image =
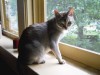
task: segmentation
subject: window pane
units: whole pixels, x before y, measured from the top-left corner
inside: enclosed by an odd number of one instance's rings
[[[17,0],[5,0],[4,4],[5,2],[5,6],[6,18],[6,25],[8,25],[7,28],[8,26],[8,30],[6,27],[7,30],[13,33],[18,33],[18,26],[17,13]]]
[[[47,19],[49,19],[53,17],[52,11],[55,9],[58,9],[60,11],[67,11],[68,9],[68,7],[74,7],[75,9],[75,15],[74,13],[75,17],[74,16],[75,21],[74,24],[68,29],[68,33],[66,35],[61,41],[61,42],[77,46],[83,48],[93,51],[98,52],[100,52],[100,0],[47,0]]]

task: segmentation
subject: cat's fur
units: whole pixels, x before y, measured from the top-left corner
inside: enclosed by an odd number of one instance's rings
[[[71,24],[70,20],[69,22],[69,17],[67,16],[71,16],[73,15],[73,11],[72,11],[73,9],[72,8],[66,13],[60,13],[56,10],[54,10],[55,17],[51,19],[46,22],[32,25],[26,28],[23,32],[21,36],[19,41],[18,52],[19,52],[18,61],[23,63],[26,64],[40,63],[44,63],[45,62],[44,57],[45,54],[48,53],[48,49],[51,49],[51,52],[52,50],[58,60],[60,64],[61,64],[65,63],[63,62],[61,54],[58,47],[59,38],[63,32],[63,30],[66,30]]]

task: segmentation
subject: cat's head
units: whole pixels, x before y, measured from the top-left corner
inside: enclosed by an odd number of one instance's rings
[[[74,10],[71,6],[68,11],[69,12],[59,13],[58,10],[54,10],[55,17],[57,26],[59,27],[57,28],[63,29],[67,29],[72,23],[70,19],[70,17],[73,17],[74,11]]]

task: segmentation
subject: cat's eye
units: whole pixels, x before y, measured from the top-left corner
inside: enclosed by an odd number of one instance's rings
[[[69,20],[68,25],[69,26],[72,24]]]

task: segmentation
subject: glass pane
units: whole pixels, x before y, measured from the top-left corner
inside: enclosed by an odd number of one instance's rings
[[[4,4],[5,2],[5,6],[6,18],[6,25],[8,25],[7,28],[8,26],[8,31],[12,32],[13,33],[18,33],[18,25],[17,12],[17,0],[5,0]]]
[[[67,11],[68,7],[73,7],[75,8],[75,12],[74,17],[75,21],[73,25],[68,29],[68,33],[65,36],[61,41],[62,42],[68,44],[77,46],[83,48],[93,51],[98,52],[100,52],[100,0],[47,0],[47,19],[49,19],[53,17],[52,11],[55,9],[58,9],[60,11]]]

